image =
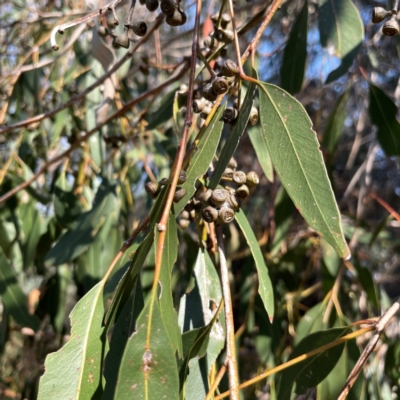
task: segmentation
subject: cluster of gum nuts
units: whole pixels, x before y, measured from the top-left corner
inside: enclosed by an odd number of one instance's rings
[[[226,224],[232,222],[241,205],[241,200],[247,198],[251,189],[259,184],[259,176],[254,170],[246,174],[242,171],[238,171],[236,161],[232,157],[221,179],[224,183],[233,185],[212,190],[201,185],[193,197],[187,203],[184,209],[180,215],[179,224],[184,230],[189,226],[190,222],[196,220],[200,214],[203,220],[209,223]],[[162,187],[167,183],[167,179],[163,178],[160,182],[150,182],[145,185],[146,191],[153,200],[158,196]],[[183,187],[177,186],[174,198],[174,202],[178,202],[186,195],[186,191]],[[181,171],[177,184],[182,184],[186,181],[187,177],[185,172]]]
[[[130,43],[129,34],[130,29],[136,35],[141,37],[146,35],[147,31],[147,24],[143,21],[139,21],[132,23],[128,20],[124,25],[124,32],[121,34],[117,34],[115,30],[115,26],[119,25],[119,21],[115,17],[111,24],[114,27],[108,28],[101,26],[97,29],[100,36],[110,35],[113,39],[113,45],[116,49],[120,47],[129,48]],[[139,0],[140,4],[145,5],[150,12],[153,12],[157,10],[159,6],[161,10],[166,16],[166,23],[171,26],[181,26],[185,24],[187,20],[187,16],[182,10],[180,6],[180,1],[172,0],[162,0],[160,4],[158,0]],[[133,10],[130,10],[130,14],[133,14]]]
[[[372,14],[372,23],[379,23],[390,17],[390,19],[383,24],[382,30],[383,34],[387,36],[393,36],[398,34],[400,29],[398,23],[396,19],[397,17],[398,11],[394,9],[390,10],[387,10],[381,7],[374,7]]]

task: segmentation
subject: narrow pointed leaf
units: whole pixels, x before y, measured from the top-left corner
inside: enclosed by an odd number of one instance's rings
[[[171,275],[177,256],[178,245],[177,228],[176,221],[174,215],[172,214],[168,222],[163,251],[159,283],[161,287],[161,291],[159,300],[161,313],[164,325],[168,327],[167,333],[173,348],[180,355],[182,355],[182,342],[181,335],[178,323],[177,313],[174,307],[172,293]],[[159,233],[157,229],[155,229],[155,248],[158,249]]]
[[[141,313],[136,324],[137,329],[127,342],[121,364],[120,372],[115,394],[115,399],[128,399],[130,398],[150,400],[159,398],[175,400],[179,398],[179,387],[178,370],[176,362],[175,353],[170,343],[166,328],[164,325],[157,300],[155,301],[149,301]]]
[[[244,235],[249,246],[254,259],[259,281],[259,287],[258,291],[263,302],[271,322],[274,316],[274,298],[273,287],[269,275],[267,267],[265,263],[264,258],[256,238],[252,229],[243,211],[240,209],[236,216],[236,220]]]
[[[71,326],[71,335],[69,341],[58,351],[47,356],[45,363],[45,372],[40,380],[38,400],[58,399],[63,400],[84,400],[94,398],[101,398],[102,388],[102,364],[106,342],[105,332],[102,323],[104,310],[103,303],[103,293],[104,281],[100,282],[78,302],[70,314]]]
[[[370,83],[370,100],[369,111],[373,124],[377,126],[378,130],[377,135],[378,140],[382,148],[388,156],[400,155],[400,125],[396,117],[398,111],[396,106],[392,100],[380,89]]]
[[[10,262],[6,257],[2,249],[0,247],[0,297],[4,306],[7,311],[21,327],[29,327],[36,331],[39,327],[39,319],[34,315],[30,315],[27,308],[27,299],[18,284],[16,274]]]
[[[345,73],[352,64],[361,46],[364,35],[364,30],[362,21],[359,12],[351,0],[321,0],[319,3],[318,12],[320,39],[323,47],[331,45],[335,48],[335,55],[341,58],[342,63],[338,68],[330,73],[327,79],[328,83],[338,78]]]
[[[251,81],[249,86],[237,119],[231,131],[221,152],[218,162],[215,167],[212,177],[210,181],[209,188],[214,189],[216,188],[230,160],[233,155],[246,128],[253,103],[255,84]]]
[[[335,106],[333,111],[330,116],[328,123],[323,135],[322,146],[329,154],[331,156],[333,155],[336,149],[343,129],[344,123],[346,116],[346,108],[347,102],[349,95],[349,88],[340,96]]]
[[[276,86],[265,83],[260,83],[260,116],[263,135],[268,147],[274,167],[286,190],[298,209],[310,226],[325,238],[335,249],[342,258],[349,257],[349,251],[342,230],[339,212],[323,160],[316,135],[311,127],[312,123],[302,105],[286,92]]]
[[[315,387],[319,383],[326,378],[338,361],[343,351],[345,343],[342,343],[337,346],[331,348],[307,359],[288,368],[283,371],[281,378],[277,397],[281,400],[290,400],[293,385],[296,384],[295,392],[298,394],[304,394],[307,388]],[[347,333],[348,328],[336,328],[327,330],[316,332],[303,339],[295,348],[289,359],[290,360],[324,345],[334,341]]]
[[[270,155],[267,147],[262,135],[261,126],[258,124],[248,128],[248,134],[251,142],[255,151],[258,160],[262,168],[264,173],[269,181],[272,182],[274,181],[274,176],[273,167]]]
[[[222,117],[226,104],[222,104],[215,113],[198,144],[197,149],[191,159],[189,167],[186,172],[187,174],[187,181],[181,186],[186,190],[186,194],[182,200],[174,207],[175,213],[177,215],[181,212],[188,201],[193,195],[195,192],[195,184],[198,178],[204,174],[208,169],[217,149],[224,123]]]
[[[290,93],[294,94],[300,91],[303,81],[305,71],[307,55],[307,42],[308,20],[308,1],[306,0],[290,33],[289,38],[284,51],[281,73],[281,86]]]

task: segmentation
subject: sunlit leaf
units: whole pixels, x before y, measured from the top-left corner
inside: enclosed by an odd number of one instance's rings
[[[303,338],[304,338],[312,333],[325,329],[327,324],[322,322],[325,315],[326,308],[326,304],[318,303],[318,304],[309,309],[301,318],[297,326],[296,330],[296,334],[294,342],[296,346]]]
[[[136,326],[136,330],[127,342],[121,364],[118,381],[114,399],[136,398],[140,398],[148,400],[159,398],[175,400],[179,398],[179,385],[178,370],[174,350],[171,345],[159,308],[158,301],[148,301],[138,318]]]
[[[296,384],[295,391],[298,394],[304,394],[308,388],[316,387],[321,381],[327,377],[338,361],[344,348],[344,343],[342,343],[307,359],[284,370],[281,377],[278,393],[279,400],[290,400],[293,385]],[[290,360],[317,348],[334,341],[347,333],[348,328],[336,328],[328,330],[316,332],[303,339],[295,348],[289,359]]]
[[[351,0],[320,0],[318,10],[319,27],[321,44],[325,47],[332,45],[335,50],[335,55],[341,58],[341,65],[335,70],[330,73],[327,79],[328,83],[338,78],[344,74],[352,64],[356,56],[360,49],[364,36],[364,27],[358,10]]]
[[[101,399],[102,387],[102,366],[106,343],[105,331],[102,325],[104,310],[102,298],[104,282],[100,282],[78,302],[70,314],[71,326],[71,335],[69,341],[58,351],[47,356],[45,363],[45,372],[40,380],[38,400],[59,399],[64,400],[75,399],[86,400],[98,395]]]
[[[7,311],[21,327],[29,327],[35,330],[39,329],[39,319],[34,315],[30,315],[27,308],[27,298],[19,286],[15,272],[10,262],[6,257],[2,249],[0,247],[0,297],[4,306]]]
[[[398,110],[394,102],[380,89],[370,83],[369,85],[370,89],[370,101],[369,110],[372,121],[372,123],[378,127],[377,138],[382,148],[388,156],[400,155],[400,125],[396,117]]]
[[[195,183],[197,179],[207,171],[216,151],[224,124],[222,117],[226,105],[222,104],[218,109],[204,132],[192,157],[187,171],[187,180],[182,186],[186,189],[186,194],[182,200],[174,207],[175,213],[177,215],[182,211],[188,200],[192,197],[195,192]]]
[[[212,175],[209,186],[212,190],[216,188],[230,160],[234,154],[247,125],[253,103],[255,84],[251,81],[238,116],[228,136]]]
[[[273,287],[269,276],[267,267],[265,264],[264,258],[256,238],[252,229],[243,211],[240,209],[238,213],[236,213],[236,219],[242,231],[249,246],[254,259],[258,275],[259,285],[258,291],[263,301],[266,310],[269,316],[270,320],[272,320],[274,315],[274,298]]]
[[[286,190],[298,209],[310,226],[325,238],[335,249],[342,258],[349,257],[349,250],[345,241],[341,225],[339,212],[325,167],[317,138],[311,127],[311,122],[306,112],[301,104],[286,92],[276,86],[260,82],[260,113],[263,135],[268,147],[274,167]]]
[[[305,71],[307,55],[307,42],[308,20],[308,0],[304,0],[304,4],[290,33],[288,41],[285,47],[281,71],[281,87],[292,94],[299,92],[301,88]]]

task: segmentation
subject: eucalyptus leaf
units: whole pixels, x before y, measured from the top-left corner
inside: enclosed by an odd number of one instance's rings
[[[311,127],[312,123],[302,105],[286,92],[276,86],[260,82],[260,113],[263,135],[268,147],[274,167],[282,182],[287,192],[300,212],[311,227],[324,237],[335,249],[342,258],[349,258],[349,250],[342,231],[339,212],[323,160],[316,135]]]
[[[281,87],[292,94],[298,93],[301,89],[305,72],[307,56],[307,43],[308,21],[308,0],[304,0],[304,4],[296,20],[290,33],[288,41],[285,47],[281,71]]]

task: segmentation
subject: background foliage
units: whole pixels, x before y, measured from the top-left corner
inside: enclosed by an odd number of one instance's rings
[[[195,191],[193,184],[215,160],[215,171],[222,173],[233,152],[240,170],[259,172],[261,183],[243,203],[234,223],[224,226],[226,256],[230,272],[240,378],[243,383],[267,370],[352,332],[351,323],[378,317],[399,295],[399,211],[400,178],[398,160],[400,154],[398,37],[386,37],[370,18],[373,5],[387,7],[386,3],[344,0],[284,1],[261,38],[255,60],[260,81],[269,83],[259,86],[253,101],[260,111],[261,122],[245,130],[254,87],[246,84],[248,95],[234,127],[221,123],[222,105],[201,138],[198,151],[192,155],[184,200],[175,205],[169,219],[159,288],[153,282],[159,233],[156,228],[167,195],[165,190],[154,203],[144,191],[145,182],[169,176],[183,126],[195,11],[195,3],[181,3],[189,19],[183,27],[170,27],[138,5],[149,29],[160,22],[160,27],[143,39],[134,38],[132,55],[98,39],[98,16],[57,36],[58,52],[52,50],[49,38],[54,27],[105,5],[72,0],[26,2],[15,0],[0,4],[0,191],[2,196],[27,181],[31,183],[10,198],[0,197],[0,286],[1,308],[0,343],[0,387],[2,399],[96,398],[123,399],[146,390],[148,398],[159,398],[160,392],[171,398],[204,398],[225,358],[225,322],[223,310],[217,310],[222,297],[214,244],[195,221],[185,230],[174,221]],[[245,399],[335,399],[367,342],[368,333],[264,379],[242,391]],[[348,399],[396,399],[400,375],[399,321],[394,318],[350,393]],[[287,176],[302,170],[286,146],[282,153],[270,131],[294,143],[293,154],[303,147],[312,121],[342,219],[334,236],[312,224],[336,214],[335,201],[304,187],[293,189]],[[249,45],[269,6],[264,2],[235,1],[235,17],[242,51]],[[315,155],[318,144],[313,138],[305,177],[317,186],[326,174]],[[221,3],[204,1],[201,17],[200,46],[213,28],[209,17],[220,9]],[[124,242],[148,215],[150,227],[139,234],[111,271],[109,266]],[[123,56],[127,61],[115,73],[88,93],[80,95]],[[351,260],[345,263],[338,255],[345,258],[347,249],[339,234],[342,228],[351,250]],[[210,78],[199,58],[197,83]],[[191,143],[200,129],[200,119],[194,115],[190,139]],[[320,214],[313,214],[312,195],[317,197]],[[221,393],[229,388],[226,375],[218,386]],[[277,115],[289,118],[288,128],[279,125]],[[115,9],[123,21],[127,2]],[[227,56],[235,61],[234,46],[227,44]],[[305,107],[311,122],[307,118],[295,97]],[[92,133],[86,141],[78,141],[86,132]],[[244,70],[252,76],[251,65],[247,62]],[[45,164],[62,153],[57,163]],[[326,237],[317,235],[307,222]],[[217,186],[219,179],[212,178],[211,185]],[[155,373],[146,375],[149,364]],[[30,123],[11,126],[31,118]],[[144,344],[152,350],[143,354]],[[56,110],[69,101],[69,107]]]

